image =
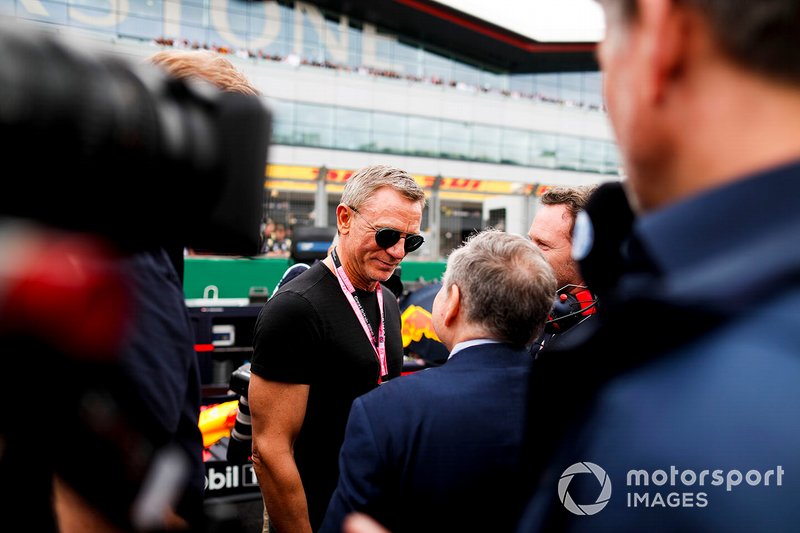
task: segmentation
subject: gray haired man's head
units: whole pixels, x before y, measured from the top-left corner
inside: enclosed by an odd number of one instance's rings
[[[538,248],[527,238],[493,229],[487,229],[471,236],[449,256],[443,281],[444,291],[456,284],[460,291],[465,314],[468,321],[480,325],[497,339],[518,346],[527,345],[541,333],[553,305],[556,289],[556,280],[551,268]]]

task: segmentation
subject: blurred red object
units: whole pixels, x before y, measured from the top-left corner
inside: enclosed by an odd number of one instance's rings
[[[0,333],[27,336],[40,339],[67,356],[83,359],[107,359],[115,356],[124,338],[131,316],[131,299],[130,290],[122,273],[115,265],[116,251],[101,239],[86,234],[66,232],[12,223],[0,224]]]

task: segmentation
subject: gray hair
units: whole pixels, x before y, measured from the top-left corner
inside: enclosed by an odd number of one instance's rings
[[[424,209],[426,201],[424,190],[405,170],[385,165],[372,165],[358,169],[347,181],[340,202],[341,203],[358,209],[367,201],[377,189],[384,187],[390,187],[398,192],[407,199],[419,202]]]
[[[800,32],[800,4],[795,0],[673,0],[678,4],[696,9],[706,20],[717,43],[729,57],[743,67],[771,78],[800,85],[800,48],[797,37]],[[598,0],[613,16],[625,23],[633,22],[639,15],[639,0]]]
[[[469,322],[481,325],[496,339],[520,347],[528,344],[541,333],[554,302],[556,291],[556,280],[552,269],[537,246],[527,238],[490,228],[471,236],[449,256],[443,280],[444,291],[455,285],[459,287],[462,299],[461,304]]]

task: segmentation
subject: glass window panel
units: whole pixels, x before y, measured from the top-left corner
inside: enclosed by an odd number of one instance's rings
[[[357,110],[344,108],[336,108],[335,115],[335,123],[337,128],[342,128],[367,131],[370,131],[371,120],[372,114],[368,111]]]
[[[278,3],[281,15],[282,22],[285,24],[292,22],[294,17],[294,9],[292,6],[280,3]]]
[[[398,41],[395,45],[395,63],[403,67],[403,71],[406,76],[422,77],[423,73],[422,64],[420,58],[421,54],[418,48],[411,44],[404,43]]]
[[[340,127],[336,129],[335,142],[335,148],[350,150],[373,151],[375,146],[371,143],[370,134],[368,130],[344,128]]]
[[[370,138],[370,120],[371,116],[369,112],[342,108],[337,108],[335,112],[336,146],[341,148],[353,150],[372,150]]]
[[[581,144],[581,169],[593,172],[604,172],[605,168],[605,156],[606,144],[604,141],[589,139],[584,139]]]
[[[438,139],[440,135],[440,120],[432,119],[416,116],[408,116],[408,132],[409,138],[413,137],[427,140],[434,139]]]
[[[179,22],[185,24],[194,25],[200,27],[204,26],[205,17],[207,12],[202,6],[186,5],[182,6],[177,21],[170,11],[170,16],[166,17],[166,20],[173,22]],[[182,38],[185,35],[181,34]]]
[[[440,151],[442,157],[460,159],[465,159],[470,158],[470,144],[471,132],[468,124],[451,121],[441,121],[441,130]]]
[[[119,35],[143,39],[152,39],[163,35],[163,26],[161,20],[154,20],[132,15],[125,18],[119,25]]]
[[[351,26],[349,29],[348,48],[348,65],[355,68],[362,66],[362,34],[360,29]]]
[[[535,166],[556,167],[556,136],[552,134],[548,134],[539,132],[535,132],[531,135],[530,156],[530,164]]]
[[[294,103],[278,100],[268,100],[267,104],[273,115],[273,142],[280,143],[291,143],[293,140],[294,124]]]
[[[433,79],[443,83],[448,83],[452,78],[452,63],[450,60],[426,50],[423,53],[423,63],[424,77]]]
[[[129,0],[128,15],[139,15],[143,18],[160,19],[162,18],[163,10],[162,6],[160,2],[157,3],[150,0]]]
[[[207,29],[201,24],[187,24],[182,26],[182,36],[187,40],[194,45],[198,45],[202,46],[203,44],[208,42],[207,35]]]
[[[502,138],[502,132],[501,128],[476,124],[472,126],[472,140],[474,145],[487,144],[499,145]]]
[[[87,29],[94,32],[115,34],[117,30],[117,26],[116,22],[108,23],[107,21],[116,19],[116,16],[111,15],[107,5],[99,8],[99,9],[86,4],[76,5],[72,4],[68,9],[69,20],[68,24],[73,27]],[[71,10],[78,10],[83,18],[94,21],[90,23],[82,22],[73,16]],[[99,25],[97,21],[102,21]]]
[[[333,129],[334,109],[330,107],[308,104],[297,103],[295,109],[295,120],[294,139],[297,143],[308,146],[333,147]]]
[[[19,7],[20,16],[24,15],[26,10],[21,6],[17,6],[16,0],[0,0],[0,15],[7,16],[15,16],[17,12],[17,8]],[[65,23],[61,21],[66,20],[64,16],[63,18],[58,18],[53,22]],[[44,5],[48,5],[45,9],[50,6],[48,2],[43,2]],[[63,10],[65,15],[65,8],[64,10]],[[50,18],[48,15],[48,21]]]
[[[316,15],[310,15],[304,12],[300,17],[300,24],[295,26],[293,21],[294,32],[299,32],[302,37],[301,44],[301,48],[299,54],[301,58],[317,61],[324,61],[324,53],[322,53],[322,37],[312,23],[311,17]],[[297,38],[297,34],[293,37]]]
[[[501,158],[501,153],[500,144],[502,133],[501,128],[479,125],[472,126],[472,148],[471,153],[473,158],[482,161],[499,162]]]
[[[557,168],[575,169],[579,169],[581,165],[580,157],[581,153],[581,141],[577,138],[565,136],[559,136],[557,140],[556,161]]]
[[[619,157],[615,143],[602,140],[521,130],[485,125],[368,111],[278,100],[270,100],[268,104],[274,115],[273,142],[385,153],[406,154],[424,157],[438,157],[509,164],[571,169],[602,173],[617,174]]]
[[[501,156],[501,162],[506,164],[525,165],[530,164],[530,150],[531,136],[530,132],[519,130],[506,129],[502,131]]]
[[[509,89],[512,91],[516,91],[523,94],[532,94],[535,92],[534,75],[528,74],[516,74],[509,77]]]
[[[421,134],[421,131],[409,126],[409,134],[407,138],[407,153],[411,155],[426,157],[439,157],[439,139],[438,135],[431,136]]]
[[[302,13],[299,17],[299,24],[297,24],[294,11],[288,22],[293,31],[293,39],[300,39],[300,49],[295,51],[302,59],[316,60],[319,53],[321,38],[311,21],[310,16],[306,13]]]
[[[584,139],[582,143],[582,159],[587,162],[601,162],[605,160],[606,143],[604,141],[589,139]]]
[[[499,91],[508,89],[510,80],[509,76],[502,74],[497,74],[486,71],[481,72],[481,81],[480,79],[481,86],[484,90],[495,91]]]
[[[425,139],[413,137],[408,137],[406,140],[406,148],[405,153],[412,156],[421,157],[426,157],[435,158],[439,156],[438,140],[432,142]]]
[[[560,99],[578,106],[583,103],[581,90],[566,87],[562,87],[560,94]]]
[[[372,112],[372,129],[377,132],[397,133],[405,136],[407,125],[407,117],[398,114],[378,112]]]
[[[228,10],[231,13],[236,12],[243,13],[248,10],[249,2],[242,0],[227,0]]]
[[[470,146],[468,141],[444,138],[442,138],[440,142],[440,151],[441,157],[455,159],[470,159]]]
[[[324,24],[324,39],[323,44],[325,60],[330,64],[340,66],[348,65],[349,43],[349,27],[345,26],[343,30],[338,18],[326,18]]]
[[[295,143],[305,146],[310,146],[332,148],[334,145],[332,127],[321,124],[298,123],[295,128],[293,138]]]
[[[461,122],[442,120],[441,125],[440,134],[442,138],[459,142],[464,141],[469,142],[471,137],[471,129],[469,124]]]
[[[260,51],[262,56],[280,60],[288,56],[292,48],[292,43],[279,37],[269,43],[260,47],[258,50]]]
[[[560,99],[559,92],[558,74],[540,74],[534,76],[534,90],[540,96],[551,99]]]
[[[41,0],[41,6],[45,9],[46,13],[41,15],[36,12],[31,13],[21,4],[16,5],[16,13],[15,6],[13,1],[5,2],[7,1],[0,2],[4,7],[0,8],[0,13],[6,14],[11,16],[15,15],[23,19],[44,21],[50,23],[65,25],[69,25],[68,6],[62,1],[53,2],[46,0]]]
[[[369,65],[379,69],[380,70],[387,70],[394,71],[395,40],[393,37],[384,35],[380,32],[384,31],[379,29],[378,34],[373,37],[375,44],[375,58],[378,64],[376,65]]]
[[[609,173],[618,174],[622,166],[621,158],[619,153],[618,148],[615,143],[607,143],[605,152],[606,158],[606,171]]]
[[[112,5],[106,0],[69,0],[69,5],[78,8],[90,8],[99,10],[107,12],[111,11]]]
[[[388,132],[372,131],[372,143],[373,151],[385,153],[406,153],[406,139],[405,134],[394,132]]]
[[[583,101],[588,107],[596,109],[601,109],[603,105],[602,79],[602,75],[599,73],[588,72],[590,73],[584,73],[584,84]]]
[[[600,92],[602,88],[602,74],[599,72],[582,72],[583,80],[583,86],[585,91],[595,91]]]
[[[480,71],[468,65],[454,62],[453,71],[453,80],[466,84],[470,86],[478,87],[480,83]]]
[[[276,42],[289,39],[289,31],[290,27],[283,23],[281,18],[282,12],[270,7],[266,7],[265,2],[250,2],[248,12],[248,31],[247,36],[250,49],[263,50],[274,45]],[[273,51],[270,53],[277,53],[277,51]]]
[[[246,42],[248,30],[248,18],[245,12],[229,12],[220,14],[227,22],[227,33],[231,33],[235,35],[240,42]],[[212,40],[209,44],[220,46],[233,46],[229,39],[218,33],[214,26],[208,28]]]
[[[582,88],[582,73],[561,73],[559,76],[559,84],[562,89],[571,89],[579,92]]]
[[[483,144],[473,143],[471,153],[471,159],[483,162],[500,163],[501,159],[501,148],[499,144],[491,145],[493,144]]]
[[[298,124],[315,124],[332,127],[334,120],[334,108],[326,106],[302,103],[296,103],[295,112],[295,122]]]

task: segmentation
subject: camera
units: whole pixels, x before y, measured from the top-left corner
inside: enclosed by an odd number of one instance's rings
[[[206,82],[175,79],[155,65],[138,63],[95,49],[90,44],[16,20],[0,19],[0,136],[8,168],[0,201],[0,340],[6,348],[10,399],[25,400],[25,413],[11,408],[0,419],[0,508],[11,512],[37,502],[28,524],[32,530],[51,530],[48,493],[55,473],[116,526],[152,531],[166,509],[183,494],[188,468],[179,461],[187,452],[174,446],[138,398],[136,389],[115,361],[132,304],[126,279],[108,266],[123,253],[186,247],[220,254],[257,255],[271,122],[269,110],[259,97],[221,91]],[[30,423],[44,412],[48,437],[32,436]]]
[[[230,436],[226,453],[226,460],[233,464],[242,464],[248,461],[252,452],[252,430],[248,397],[248,391],[251,374],[250,363],[244,363],[232,373],[229,386],[230,390],[239,395],[238,412]]]
[[[3,51],[0,74],[3,96],[0,105],[0,134],[7,164],[20,170],[5,183],[15,192],[0,194],[0,215],[33,220],[53,227],[101,235],[123,249],[136,250],[158,246],[177,245],[219,254],[256,255],[259,250],[259,225],[263,211],[263,187],[271,128],[270,112],[259,97],[220,91],[206,82],[175,79],[154,65],[133,62],[100,50],[86,50],[92,41],[66,40],[62,35],[0,20],[0,47]]]

